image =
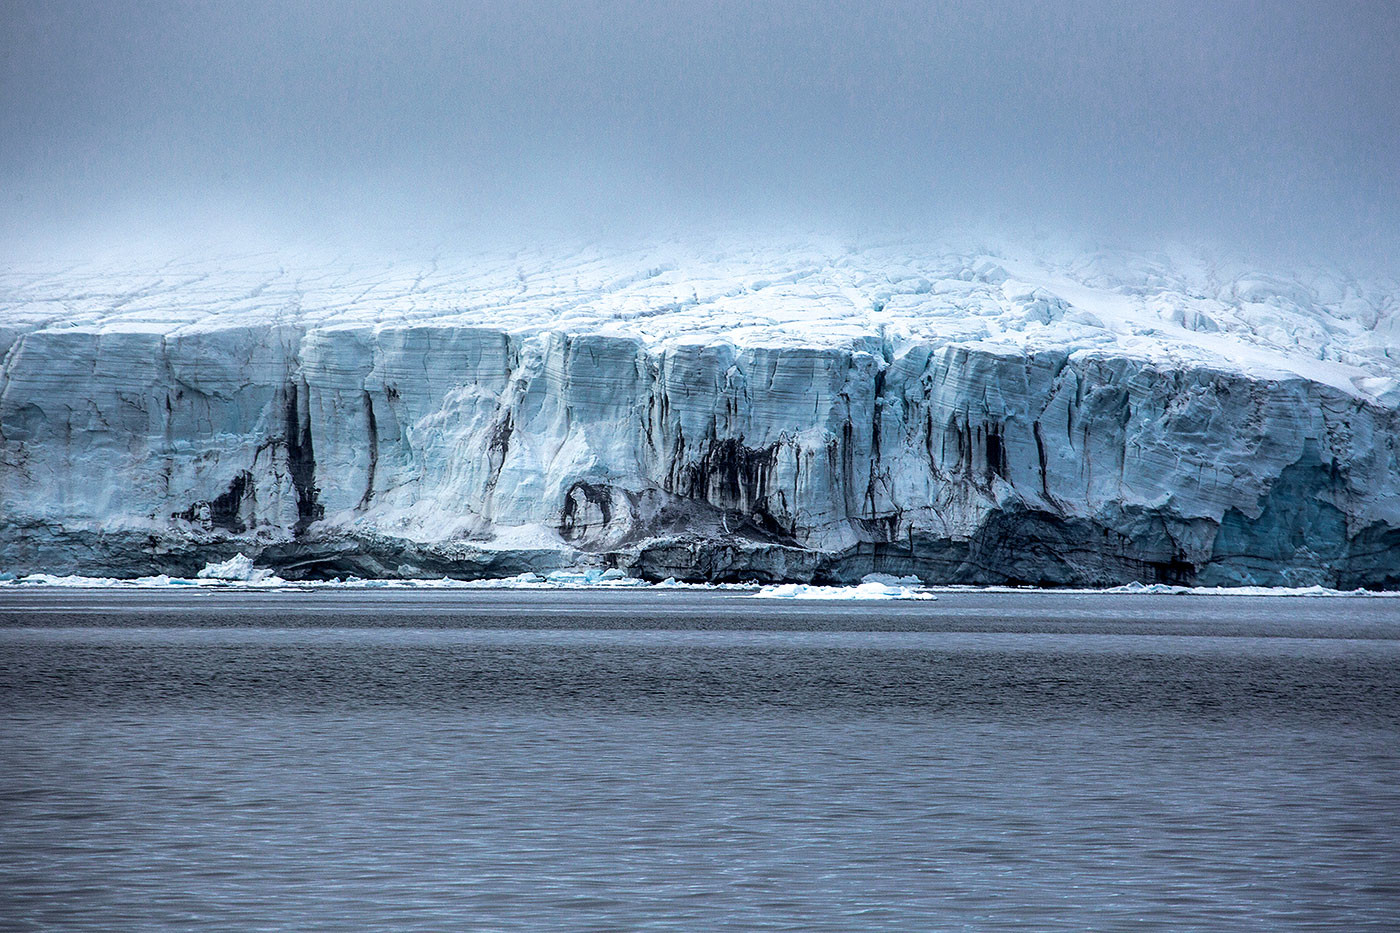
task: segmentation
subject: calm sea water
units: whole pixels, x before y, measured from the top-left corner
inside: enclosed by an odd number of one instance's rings
[[[992,930],[1001,929],[1392,930],[1400,928],[1400,600],[956,594],[930,604],[779,604],[717,594],[456,592],[250,593],[0,592],[0,929],[458,930]]]

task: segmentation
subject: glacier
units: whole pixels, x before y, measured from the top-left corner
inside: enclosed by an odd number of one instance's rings
[[[1324,268],[1271,269],[1195,248],[1131,253],[986,241],[858,243],[810,237],[764,242],[697,237],[629,247],[576,246],[423,257],[276,253],[5,265],[0,280],[0,570],[15,574],[192,577],[206,565],[245,555],[282,579],[491,577],[597,567],[652,581],[856,584],[872,572],[942,584],[1100,587],[1128,585],[1400,588],[1400,282]]]

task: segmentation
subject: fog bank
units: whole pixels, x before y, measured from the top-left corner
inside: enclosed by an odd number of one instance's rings
[[[1082,236],[1125,245],[1207,240],[1243,249],[1388,261],[1400,223],[1400,8],[1393,4],[1027,3],[662,3],[616,0],[563,4],[248,2],[145,5],[11,0],[0,7],[0,231],[11,246],[201,236],[431,243],[509,235],[636,236],[684,228],[793,228],[866,232],[936,230],[951,223]]]

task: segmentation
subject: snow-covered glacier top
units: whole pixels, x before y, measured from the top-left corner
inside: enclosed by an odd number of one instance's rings
[[[257,324],[328,330],[414,323],[496,328],[518,334],[552,331],[634,337],[654,346],[699,342],[755,346],[845,347],[875,351],[909,342],[954,343],[1011,355],[1055,347],[1148,359],[1173,368],[1190,365],[1246,372],[1260,378],[1297,376],[1392,405],[1400,401],[1400,282],[1388,277],[1361,278],[1335,269],[1267,269],[1185,248],[1146,253],[1038,248],[977,241],[960,245],[905,241],[862,245],[814,238],[766,242],[693,238],[635,247],[556,247],[468,254],[356,255],[284,251],[273,253],[202,255],[171,260],[114,259],[42,264],[9,263],[0,268],[0,352],[22,333],[48,328],[178,334]]]

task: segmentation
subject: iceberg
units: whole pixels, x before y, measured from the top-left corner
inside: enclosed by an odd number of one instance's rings
[[[209,563],[195,575],[197,579],[219,580],[252,583],[259,583],[270,579],[273,575],[270,571],[256,569],[251,558],[240,553],[222,563]]]
[[[1272,270],[1187,250],[1142,255],[974,244],[694,240],[631,248],[536,249],[508,256],[442,257],[431,263],[291,255],[3,269],[0,290],[0,565],[17,574],[233,579],[262,571],[292,580],[461,578],[563,582],[581,567],[640,581],[833,585],[871,582],[975,585],[1400,588],[1400,283],[1328,269]]]
[[[751,596],[755,598],[813,600],[936,600],[936,596],[932,593],[917,591],[907,586],[893,585],[871,581],[852,586],[827,586],[789,583],[765,586]]]

